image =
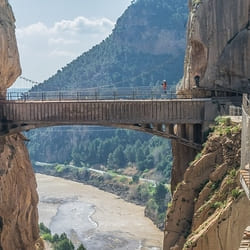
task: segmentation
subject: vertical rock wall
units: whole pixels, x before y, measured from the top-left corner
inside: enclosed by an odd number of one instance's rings
[[[5,96],[4,94],[7,88],[11,86],[19,75],[21,74],[21,69],[19,60],[19,56],[16,42],[15,31],[15,19],[10,5],[7,0],[0,0],[0,91],[1,96]]]
[[[17,134],[12,136],[0,137],[0,249],[7,250],[26,250],[43,249],[43,245],[39,238],[38,219],[38,209],[37,211],[38,196],[36,190],[36,183],[34,174],[32,169],[27,150],[23,142],[24,138],[21,134]],[[5,98],[6,89],[12,85],[21,72],[18,52],[15,35],[15,19],[13,15],[12,10],[7,0],[0,0],[0,98]]]
[[[190,147],[188,147],[173,140],[172,141],[172,153],[174,157],[173,158],[173,164],[171,176],[171,191],[173,194],[175,190],[178,183],[179,183],[183,180],[184,174],[187,168],[189,167],[189,163],[194,159],[198,151]]]
[[[173,143],[173,153],[174,161],[172,179],[172,190],[176,190],[173,196],[172,206],[168,210],[164,241],[164,250],[178,250],[183,249],[212,250],[237,249],[244,229],[249,223],[249,201],[243,196],[236,200],[231,197],[232,193],[237,192],[239,184],[228,175],[230,169],[239,165],[239,153],[240,145],[237,134],[237,142],[230,138],[226,139],[221,138],[221,142],[216,138],[207,148],[203,157],[188,167],[188,161],[192,160],[195,152],[190,152],[176,143]],[[188,24],[187,45],[184,69],[184,76],[178,90],[178,94],[190,97],[200,97],[211,96],[211,89],[223,89],[241,91],[250,91],[250,0],[189,0],[189,6],[190,12]],[[195,80],[195,76],[199,76],[200,80],[198,86]],[[176,186],[179,181],[180,185]]]
[[[184,77],[181,86],[179,86],[179,93],[190,95],[196,95],[200,96],[205,95],[204,88],[214,88],[218,89],[222,87],[225,88],[244,91],[246,89],[250,89],[250,72],[249,68],[250,62],[250,0],[189,0],[190,13],[189,17],[188,28],[187,45],[184,70]],[[196,86],[194,78],[196,75],[200,75],[200,83],[199,90]]]
[[[180,250],[184,249],[203,250],[237,250],[240,244],[241,238],[245,229],[250,223],[250,203],[245,194],[240,188],[238,169],[240,165],[240,155],[241,135],[239,125],[234,124],[221,126],[210,136],[203,151],[199,159],[195,160],[187,169],[184,175],[183,180],[177,187],[173,195],[172,206],[168,209],[164,237],[164,250]]]
[[[38,209],[37,211],[38,196],[36,190],[36,182],[26,147],[23,142],[24,137],[19,134],[11,136],[7,136],[0,139],[0,209],[0,249],[7,250],[31,250],[38,249],[41,244],[39,241],[38,218]]]

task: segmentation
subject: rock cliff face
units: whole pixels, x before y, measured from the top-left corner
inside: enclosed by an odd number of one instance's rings
[[[195,95],[203,96],[212,94],[204,90],[208,88],[215,88],[217,89],[221,87],[230,89],[243,91],[250,88],[250,73],[249,69],[250,61],[250,0],[242,0],[238,1],[230,0],[189,0],[190,13],[188,27],[187,47],[185,60],[184,77],[181,85],[179,89],[180,94]],[[194,78],[196,75],[200,76],[200,80],[199,89],[194,87],[196,86]]]
[[[0,47],[0,91],[2,96],[5,96],[6,89],[12,85],[21,72],[21,69],[19,61],[19,56],[16,42],[15,33],[15,19],[11,8],[7,0],[0,0],[0,42],[1,40]]]
[[[240,243],[244,230],[250,223],[250,212],[249,208],[250,204],[240,186],[238,174],[238,169],[240,165],[240,147],[241,135],[239,125],[233,124],[224,119],[209,138],[204,149],[198,159],[191,163],[184,175],[183,181],[178,184],[176,190],[173,195],[172,206],[168,209],[164,240],[164,249],[167,250],[193,249],[198,250],[223,250],[228,249],[233,250],[239,248]]]
[[[38,196],[36,190],[36,182],[26,147],[23,142],[24,138],[21,134],[1,138],[0,161],[0,221],[0,249],[7,250],[15,250],[19,249],[28,250],[41,249],[42,244],[39,240],[38,217],[37,202],[38,204]]]
[[[7,250],[26,250],[43,249],[43,243],[39,240],[38,219],[38,209],[37,211],[38,196],[36,190],[36,183],[34,174],[32,169],[27,150],[23,142],[24,138],[21,134],[17,134],[12,136],[0,137],[0,249]],[[15,36],[15,20],[10,6],[7,0],[0,0],[0,84],[1,96],[4,97],[7,88],[12,85],[18,75],[20,75],[21,70]]]
[[[221,138],[220,133],[210,138],[199,160],[195,161],[188,167],[188,163],[195,153],[174,142],[173,145],[173,155],[174,159],[172,179],[172,190],[176,190],[174,193],[172,207],[168,209],[166,228],[164,240],[164,249],[200,249],[212,250],[237,249],[245,227],[249,224],[250,215],[248,210],[249,202],[241,194],[240,186],[235,175],[231,176],[239,166],[240,134],[230,132],[231,136],[224,134]],[[210,90],[223,88],[228,90],[243,91],[250,88],[250,0],[189,0],[189,6],[190,12],[188,24],[187,45],[184,69],[184,76],[178,89],[178,93],[190,97],[203,97],[215,94]],[[196,75],[200,78],[198,84],[195,80]],[[231,230],[234,226],[233,235]]]

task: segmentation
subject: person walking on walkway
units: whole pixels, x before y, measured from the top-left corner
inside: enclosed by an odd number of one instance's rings
[[[199,88],[200,80],[200,75],[196,74],[194,78],[195,82],[196,89],[197,88]]]
[[[165,80],[163,80],[162,85],[163,90],[166,95],[167,92],[167,81]]]

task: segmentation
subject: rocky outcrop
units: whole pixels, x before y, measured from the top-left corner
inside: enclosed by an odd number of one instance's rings
[[[173,158],[173,164],[171,176],[171,191],[173,194],[175,190],[178,183],[179,183],[183,180],[184,174],[189,165],[190,162],[194,159],[196,154],[198,153],[197,150],[187,146],[179,143],[173,140],[172,141],[172,153],[174,157]],[[178,157],[181,155],[183,157]]]
[[[42,243],[39,239],[38,218],[38,209],[37,211],[38,196],[36,190],[36,182],[26,147],[24,144],[24,137],[19,134],[11,136],[7,136],[1,139],[0,162],[0,222],[0,249],[13,250],[20,249],[27,250],[42,249]]]
[[[241,194],[241,190],[234,171],[240,164],[239,156],[240,146],[240,133],[231,133],[227,127],[227,133],[220,133],[209,139],[200,159],[195,161],[188,167],[188,162],[194,153],[181,151],[181,145],[173,143],[173,155],[174,159],[172,181],[172,191],[177,187],[174,193],[172,205],[168,210],[164,241],[164,249],[200,249],[212,250],[237,249],[245,227],[250,223],[250,215],[248,210],[249,202]],[[178,88],[178,94],[190,97],[202,97],[218,95],[218,89],[227,90],[229,95],[233,95],[234,91],[242,92],[250,88],[250,0],[239,1],[229,0],[189,0],[189,6],[190,12],[188,24],[187,45],[184,69],[184,76]],[[233,223],[235,226],[232,235],[231,231]]]
[[[0,249],[7,250],[26,250],[43,249],[43,242],[39,239],[38,218],[38,209],[37,211],[38,196],[36,190],[36,183],[34,174],[31,165],[26,147],[23,142],[25,138],[20,133],[12,136],[0,137]],[[21,71],[15,36],[15,20],[10,6],[7,0],[0,0],[0,85],[0,94],[3,99],[7,88],[12,85]]]
[[[250,61],[250,0],[239,1],[229,0],[189,0],[190,13],[188,25],[188,30],[187,45],[184,70],[184,77],[179,89],[179,94],[202,96],[211,95],[211,92],[205,90],[210,88],[215,89],[226,88],[230,90],[236,90],[243,91],[250,88],[250,73],[249,69]],[[197,74],[200,78],[199,88],[197,88],[194,78]]]
[[[241,135],[239,125],[231,124],[226,120],[216,128],[214,133],[209,138],[204,149],[194,162],[190,164],[184,175],[184,180],[178,184],[176,191],[173,195],[172,206],[168,209],[164,240],[164,249],[167,250],[193,249],[198,250],[220,250],[229,249],[233,250],[239,247],[241,238],[246,227],[250,222],[249,202],[240,188],[238,173],[238,169],[240,165],[240,149]]]
[[[20,62],[19,61],[19,57],[16,40],[15,35],[15,19],[10,5],[7,0],[0,0],[0,42],[1,40],[0,47],[0,93],[3,98],[5,95],[6,89],[12,85],[21,72]]]

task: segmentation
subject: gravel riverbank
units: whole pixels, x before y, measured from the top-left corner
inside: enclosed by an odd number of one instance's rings
[[[91,186],[51,176],[36,174],[40,201],[39,206],[39,220],[51,229],[53,233],[59,233],[66,232],[75,245],[79,245],[81,241],[89,250],[106,250],[110,249],[123,250],[127,249],[132,250],[140,249],[145,250],[152,249],[157,250],[161,249],[162,245],[163,234],[160,230],[156,228],[152,221],[144,216],[144,208],[131,203],[126,202],[115,195],[103,191]]]

